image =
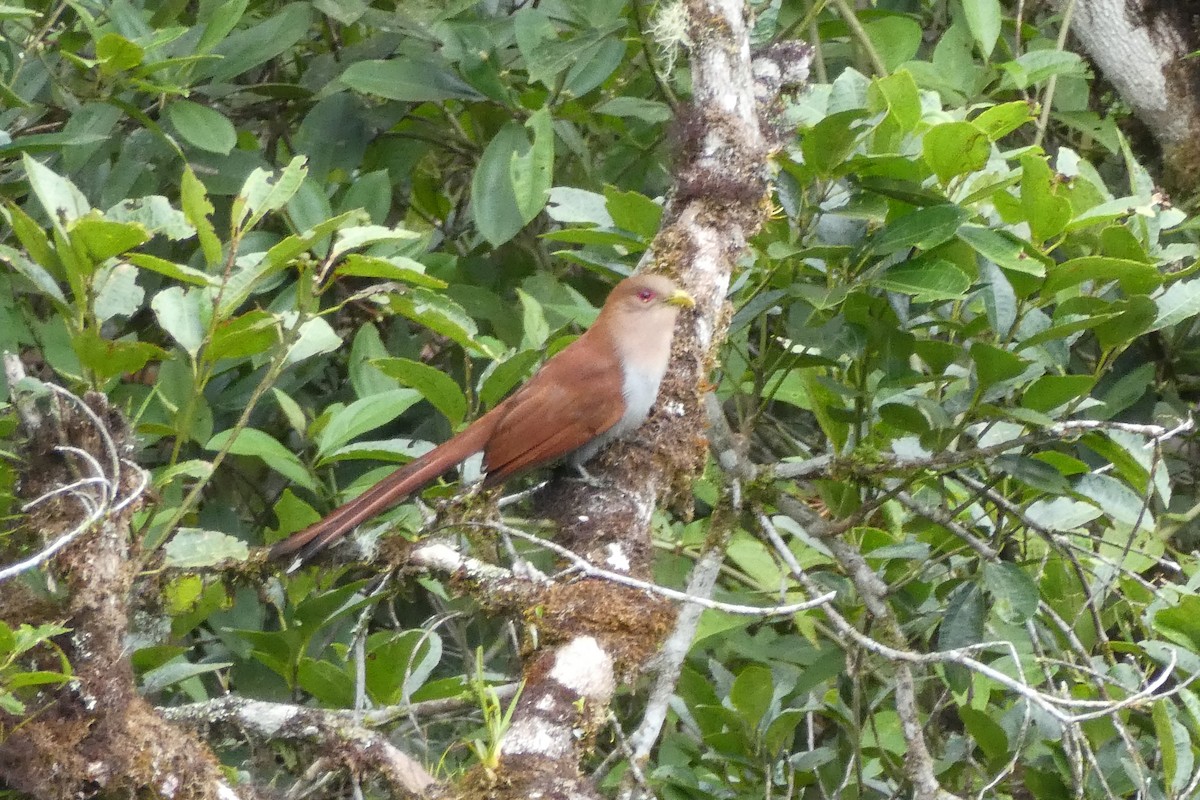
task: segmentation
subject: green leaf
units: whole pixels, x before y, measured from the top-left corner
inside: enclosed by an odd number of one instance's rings
[[[1188,593],[1181,596],[1174,605],[1158,609],[1153,620],[1153,627],[1166,638],[1194,652],[1200,652],[1200,596]]]
[[[967,706],[959,706],[957,710],[966,730],[979,746],[987,759],[991,762],[1002,763],[1002,759],[1006,758],[1009,752],[1009,745],[1007,736],[1003,727],[988,714]]]
[[[1116,521],[1128,525],[1139,525],[1149,528],[1154,528],[1154,519],[1147,507],[1147,499],[1113,477],[1103,474],[1089,473],[1078,478],[1074,487],[1076,492],[1092,501],[1105,514]]]
[[[774,691],[774,682],[770,669],[757,665],[748,665],[739,673],[730,690],[730,701],[751,729],[756,728],[770,707]]]
[[[208,53],[216,45],[224,40],[242,18],[250,0],[227,0],[219,5],[213,4],[202,7],[197,16],[197,21],[203,25],[204,29],[196,47],[196,53]]]
[[[938,650],[951,650],[980,643],[982,639],[985,610],[982,594],[975,584],[964,584],[956,588],[947,599],[943,618],[939,631],[937,646]]]
[[[1060,50],[1044,49],[1027,51],[1014,61],[1005,62],[998,65],[1006,74],[1006,82],[1015,89],[1022,90],[1046,80],[1052,76],[1062,76],[1085,77],[1086,68],[1081,57],[1076,53]]]
[[[232,33],[218,43],[211,51],[220,59],[199,68],[197,78],[209,78],[214,83],[223,83],[279,56],[289,49],[308,33],[311,20],[310,6],[306,3],[290,3],[284,5],[279,13],[252,27]],[[225,5],[222,10],[236,5],[231,3]]]
[[[984,627],[987,610],[982,590],[974,583],[964,583],[954,589],[946,599],[936,644],[937,650],[946,651],[978,644],[983,641]],[[971,679],[964,668],[946,665],[947,680],[959,691],[965,689]]]
[[[368,643],[367,650],[368,654],[366,679],[368,691],[376,702],[383,704],[397,704],[409,701],[414,693],[424,685],[442,658],[443,650],[442,640],[435,632],[423,630],[410,630],[394,634],[390,633],[372,635]]]
[[[26,705],[12,695],[7,689],[0,687],[0,711],[3,711],[15,717],[23,717],[26,712]]]
[[[1060,469],[1038,458],[1013,454],[1004,454],[997,457],[993,463],[997,473],[1006,475],[1036,490],[1050,493],[1067,494],[1070,488]]]
[[[1049,530],[1062,531],[1073,530],[1089,523],[1100,516],[1100,510],[1093,504],[1067,498],[1056,498],[1049,500],[1037,500],[1025,509],[1025,515],[1041,527]]]
[[[201,290],[195,289],[186,291],[179,287],[170,287],[156,294],[151,302],[151,306],[161,327],[192,357],[196,356],[204,341],[211,312],[211,303],[206,302]]]
[[[389,302],[393,311],[450,339],[469,352],[482,354],[494,358],[499,356],[486,342],[477,339],[478,329],[474,320],[456,303],[444,295],[418,287],[401,295],[393,294],[389,296]]]
[[[283,267],[290,264],[303,253],[312,250],[324,255],[327,250],[327,240],[329,235],[355,217],[355,212],[347,212],[334,216],[326,216],[333,213],[321,195],[319,212],[313,215],[317,220],[312,225],[284,238],[269,249],[264,260],[267,265],[274,267]],[[297,226],[302,226],[294,212],[294,205],[301,195],[308,195],[306,188],[313,184],[311,179],[305,181],[300,192],[289,205],[289,215]]]
[[[157,489],[169,486],[175,478],[181,475],[206,481],[213,474],[212,462],[196,459],[192,459],[176,463],[176,464],[155,472],[154,484]]]
[[[1082,256],[1058,264],[1050,270],[1043,286],[1043,293],[1049,294],[1076,286],[1086,281],[1102,283],[1115,280],[1127,294],[1146,294],[1162,284],[1162,275],[1156,266],[1137,261],[1101,256]]]
[[[1200,315],[1200,280],[1182,280],[1174,283],[1154,298],[1157,309],[1157,315],[1149,330],[1154,331],[1175,325]]]
[[[442,62],[437,60],[401,57],[395,59],[358,61],[350,65],[340,77],[340,82],[356,91],[402,102],[438,102],[455,99],[466,100],[481,100],[483,96],[459,78]]]
[[[100,37],[96,42],[95,50],[102,72],[109,75],[133,69],[141,64],[145,55],[144,48],[115,33],[107,33]]]
[[[579,52],[577,43],[561,41],[547,13],[535,6],[519,10],[513,18],[515,38],[520,52],[526,63],[530,81],[540,82],[549,88],[554,89],[557,76],[573,64]]]
[[[984,569],[984,587],[991,596],[993,601],[991,608],[1005,622],[1020,625],[1033,618],[1038,609],[1039,597],[1038,588],[1028,574],[1017,565],[1009,562],[985,562]]]
[[[313,356],[331,352],[341,347],[342,339],[323,317],[316,317],[306,321],[301,325],[298,338],[289,351],[287,357],[287,363],[291,365]]]
[[[663,207],[646,196],[634,191],[623,191],[607,185],[604,190],[605,206],[613,224],[617,227],[634,234],[646,241],[650,241],[657,233],[661,224]]]
[[[129,317],[138,311],[144,298],[145,292],[136,282],[137,272],[136,267],[126,263],[118,263],[98,271],[94,284],[95,298],[93,309],[98,320],[103,323],[117,316]]]
[[[799,708],[786,708],[772,718],[762,737],[762,744],[765,752],[771,759],[778,758],[782,753],[790,752],[794,742],[797,727],[808,718],[809,713]],[[792,766],[797,766],[796,762],[792,761]],[[797,767],[801,769],[809,769],[806,767]]]
[[[919,301],[929,301],[952,300],[963,297],[971,287],[971,280],[969,276],[952,263],[942,260],[914,260],[900,263],[888,269],[875,283],[883,289],[911,295]]]
[[[1039,277],[1045,276],[1046,268],[1041,261],[1028,255],[1023,242],[1010,233],[981,226],[967,224],[961,226],[956,232],[957,237],[968,244],[982,256],[1002,268]]]
[[[1044,158],[1032,154],[1022,157],[1021,206],[1025,219],[1029,224],[1034,244],[1039,244],[1061,233],[1071,218],[1072,212],[1069,200],[1060,194],[1061,186]]]
[[[55,269],[59,267],[59,262],[53,250],[46,232],[41,224],[37,222],[18,206],[11,203],[0,208],[0,212],[12,228],[13,233],[32,260],[41,268]]]
[[[211,266],[221,263],[222,247],[210,218],[214,211],[207,194],[207,190],[189,165],[185,167],[182,177],[180,193],[182,210],[187,220],[195,229],[207,264]]]
[[[179,528],[176,533],[163,547],[165,566],[184,569],[210,567],[227,560],[246,561],[250,555],[246,543],[234,537],[220,532],[194,528]]]
[[[150,343],[126,340],[112,340],[104,338],[94,330],[89,328],[72,337],[71,345],[81,364],[92,371],[103,380],[123,374],[137,372],[152,360],[166,358],[168,354],[160,348]]]
[[[347,26],[352,25],[362,18],[371,5],[367,0],[314,0],[313,4],[315,8],[324,14],[331,17],[341,24]]]
[[[420,238],[420,234],[400,227],[391,227],[380,225],[361,225],[341,228],[337,233],[330,257],[335,261],[351,251],[384,242],[407,242]]]
[[[1111,419],[1140,400],[1155,383],[1156,364],[1151,362],[1141,364],[1125,373],[1109,384],[1105,386],[1098,398],[1105,404],[1103,409],[1089,409],[1090,416],[1100,419]]]
[[[626,45],[621,36],[611,36],[607,34],[608,30],[622,31],[625,26],[624,21],[620,20],[605,28],[580,37],[584,42],[574,62],[568,70],[564,84],[564,95],[580,97],[598,87],[621,66],[626,54]],[[650,111],[644,116],[634,114],[651,123],[666,121],[657,118],[654,112]]]
[[[916,248],[929,250],[951,239],[971,215],[969,211],[955,205],[944,204],[919,209],[890,223],[886,229],[872,241],[872,247],[879,255],[888,255]]]
[[[142,253],[132,253],[125,256],[128,262],[142,269],[148,270],[173,279],[196,286],[217,286],[217,281],[205,273],[188,266],[169,261],[156,256]]]
[[[210,345],[206,352],[206,358],[213,362],[227,358],[242,358],[267,352],[275,344],[279,341],[280,320],[275,315],[260,309],[255,309],[234,318],[220,321],[215,327]]]
[[[910,72],[903,70],[873,80],[868,90],[868,99],[872,110],[887,110],[903,132],[911,132],[919,124],[922,114],[919,89]]]
[[[593,113],[620,117],[635,118],[651,124],[658,124],[666,122],[674,116],[668,105],[659,101],[642,98],[625,96],[619,96],[601,103],[592,109]]]
[[[546,205],[553,179],[554,139],[553,122],[547,107],[532,114],[525,127],[533,134],[533,144],[526,151],[514,153],[509,166],[510,178],[523,224],[531,221]]]
[[[980,342],[972,345],[970,353],[976,367],[976,374],[980,389],[986,389],[1000,382],[1014,378],[1022,374],[1027,367],[1029,362],[1013,353],[989,344]]]
[[[326,456],[357,437],[392,421],[422,398],[421,392],[408,388],[399,388],[362,398],[335,411],[318,437],[318,459]]]
[[[295,400],[277,388],[272,387],[272,394],[293,431],[303,435],[307,429],[306,419],[303,411]]]
[[[323,705],[333,708],[350,708],[354,702],[354,681],[346,671],[327,661],[302,656],[298,665],[297,680],[300,688],[309,693]]]
[[[385,374],[397,380],[403,385],[416,390],[455,426],[459,425],[465,417],[468,406],[467,400],[458,384],[447,374],[441,370],[420,362],[402,358],[372,359],[371,364]]]
[[[24,168],[32,189],[40,204],[55,226],[65,233],[65,226],[87,214],[92,209],[83,194],[70,180],[57,174],[25,153],[22,157]]]
[[[376,325],[366,324],[360,327],[353,338],[348,365],[348,374],[356,397],[361,398],[394,389],[399,388],[399,384],[393,379],[387,377],[371,363],[377,359],[389,357],[389,353],[383,342]]]
[[[923,32],[921,26],[910,17],[894,14],[866,22],[863,26],[876,50],[881,57],[887,70],[893,71],[916,55],[922,41]]]
[[[1155,737],[1161,752],[1163,775],[1168,785],[1173,784],[1176,777],[1176,772],[1178,764],[1178,753],[1175,747],[1175,736],[1168,702],[1164,700],[1153,701],[1152,712],[1152,719],[1155,731]]]
[[[517,293],[523,312],[523,332],[521,345],[522,349],[535,349],[540,348],[545,344],[550,332],[543,308],[536,299],[518,288]]]
[[[1124,346],[1148,330],[1153,323],[1157,312],[1156,304],[1146,295],[1135,295],[1127,299],[1113,303],[1111,307],[1120,310],[1118,315],[1095,326],[1094,333],[1100,346],[1105,349]]]
[[[972,120],[975,125],[986,132],[992,141],[996,141],[1022,126],[1031,122],[1035,119],[1032,107],[1028,102],[1021,100],[1004,103],[1000,103],[984,110]]]
[[[268,466],[293,482],[311,491],[316,491],[317,487],[316,482],[297,456],[268,434],[255,428],[244,428],[240,432],[230,429],[218,433],[207,442],[205,449],[212,451],[221,451],[236,432],[237,436],[229,446],[228,452],[235,455],[257,457]]]
[[[486,375],[479,388],[479,400],[487,407],[492,407],[528,376],[533,368],[543,356],[539,349],[531,349],[516,353],[498,364]]]
[[[66,683],[72,679],[70,675],[58,672],[42,670],[27,672],[20,672],[5,680],[0,678],[0,682],[6,682],[9,689],[14,689],[32,686],[42,686],[52,684]]]
[[[1021,405],[1038,411],[1049,412],[1067,403],[1087,395],[1096,381],[1088,375],[1069,375],[1061,376],[1047,375],[1037,379],[1025,390],[1021,398]]]
[[[392,281],[400,281],[414,285],[434,289],[446,288],[446,282],[425,274],[425,266],[419,262],[402,256],[376,257],[353,253],[346,256],[334,270],[334,275],[345,276],[372,277]]]
[[[980,170],[986,165],[991,151],[991,142],[986,132],[971,122],[955,121],[936,125],[927,131],[922,141],[923,156],[944,186],[953,178]]]
[[[8,264],[13,270],[27,279],[41,292],[64,306],[68,305],[65,295],[51,274],[16,250],[0,243],[0,261]]]
[[[116,222],[102,218],[93,212],[69,225],[69,237],[72,243],[83,250],[93,262],[97,264],[127,251],[144,243],[150,239],[150,234],[142,225],[134,223]]]
[[[339,207],[343,212],[359,209],[365,210],[373,223],[382,224],[386,219],[391,206],[392,188],[388,170],[382,169],[362,175],[350,185],[342,199]]]
[[[226,669],[233,666],[233,662],[190,663],[181,659],[169,662],[146,672],[141,677],[140,691],[144,694],[152,694],[194,677]],[[172,564],[172,566],[190,568],[211,566],[223,559],[219,559],[211,564]],[[246,556],[242,556],[239,560],[245,560]],[[171,542],[165,547],[170,548]],[[241,548],[246,549],[244,543]]]
[[[111,221],[137,224],[154,235],[161,234],[173,241],[181,241],[191,238],[197,230],[189,224],[185,214],[171,206],[169,200],[160,194],[136,198],[127,198],[109,208],[104,214],[105,218]]]
[[[969,29],[985,59],[990,58],[1000,33],[1002,16],[999,0],[962,0],[964,15]]]
[[[514,186],[511,166],[519,155],[529,150],[529,143],[522,126],[514,122],[509,122],[501,128],[487,145],[474,173],[471,188],[471,212],[477,228],[492,246],[496,247],[508,241],[520,231],[526,223]]]
[[[980,293],[982,297],[987,315],[993,331],[1001,338],[1007,338],[1013,330],[1017,320],[1019,303],[1013,287],[1006,274],[993,263],[986,261],[979,266]]]
[[[259,168],[252,171],[232,204],[231,221],[233,229],[244,230],[254,227],[266,213],[280,210],[299,189],[307,173],[304,156],[295,156],[281,172],[272,172]]]
[[[221,154],[228,154],[236,144],[237,133],[233,125],[225,115],[215,109],[187,100],[176,99],[166,106],[165,113],[172,126],[187,143],[206,151]]]
[[[805,163],[815,170],[820,177],[831,177],[839,174],[864,133],[864,129],[856,124],[868,113],[863,109],[855,108],[830,114],[823,118],[814,126],[802,134],[801,145]]]

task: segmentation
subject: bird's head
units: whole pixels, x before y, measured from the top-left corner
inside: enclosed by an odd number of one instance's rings
[[[695,307],[695,300],[671,279],[661,275],[649,274],[640,274],[625,279],[615,286],[605,304],[605,310],[629,319],[660,319],[669,318],[671,322],[681,309]]]

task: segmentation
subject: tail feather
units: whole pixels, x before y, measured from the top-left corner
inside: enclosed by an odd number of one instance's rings
[[[314,524],[273,545],[269,552],[269,558],[273,560],[296,557],[290,571],[313,555],[341,538],[355,527],[405,500],[472,455],[482,450],[491,434],[492,423],[488,414],[482,417],[462,432],[423,456],[396,471],[357,497],[339,507]]]

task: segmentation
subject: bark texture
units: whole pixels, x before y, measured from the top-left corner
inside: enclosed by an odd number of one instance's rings
[[[1110,83],[1148,127],[1163,150],[1165,178],[1171,188],[1191,193],[1200,175],[1200,61],[1188,55],[1200,49],[1200,3],[1193,0],[1074,0],[1071,30]]]

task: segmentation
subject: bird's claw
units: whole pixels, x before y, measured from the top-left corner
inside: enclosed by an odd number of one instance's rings
[[[574,467],[577,472],[577,476],[573,479],[593,488],[607,488],[608,484],[593,475],[581,464],[575,464]]]

